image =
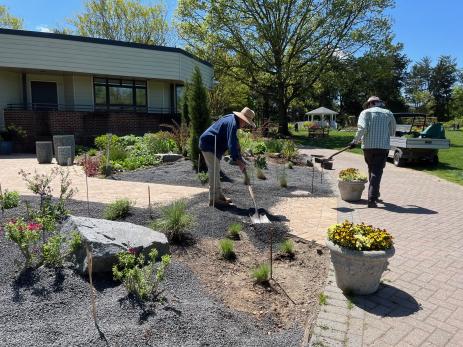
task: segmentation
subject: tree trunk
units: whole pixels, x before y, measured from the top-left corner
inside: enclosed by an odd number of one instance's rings
[[[278,112],[278,121],[279,125],[278,130],[279,134],[285,136],[289,135],[288,125],[287,110],[287,106],[285,100],[285,86],[283,82],[279,82],[281,83],[278,83],[277,98]]]

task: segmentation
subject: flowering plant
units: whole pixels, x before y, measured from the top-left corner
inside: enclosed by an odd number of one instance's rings
[[[352,182],[367,182],[368,178],[357,169],[353,168],[346,168],[348,169],[344,169],[339,172],[339,178],[341,181]]]
[[[328,229],[328,239],[337,245],[355,250],[366,251],[385,250],[391,248],[393,245],[392,236],[386,230],[367,225],[363,223],[359,224],[354,224],[348,221],[344,221],[343,223],[331,225]]]
[[[26,267],[29,267],[31,265],[34,258],[33,252],[31,252],[31,247],[35,246],[39,240],[43,226],[39,223],[33,222],[27,223],[22,219],[18,219],[16,220],[12,220],[6,223],[4,227],[5,233],[6,238],[16,243],[18,246],[26,261]]]

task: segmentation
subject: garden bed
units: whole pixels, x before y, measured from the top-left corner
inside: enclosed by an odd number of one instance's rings
[[[322,289],[328,266],[328,255],[324,247],[294,238],[296,258],[291,260],[277,256],[279,242],[289,237],[284,216],[270,216],[274,233],[274,277],[277,282],[270,281],[270,286],[255,285],[249,273],[257,264],[268,260],[269,242],[268,226],[253,226],[249,224],[250,199],[237,167],[223,163],[223,172],[230,179],[223,184],[225,194],[233,199],[235,206],[224,211],[208,207],[208,194],[204,193],[187,202],[189,212],[193,214],[197,222],[191,230],[189,244],[171,247],[173,263],[167,271],[166,281],[161,284],[162,293],[160,302],[144,305],[129,299],[123,286],[113,282],[110,276],[98,276],[95,280],[97,295],[97,313],[101,330],[110,345],[201,346],[264,346],[299,345],[308,319],[318,310],[318,295]],[[13,262],[22,257],[13,244],[2,237],[0,241],[0,303],[4,312],[0,318],[0,332],[6,345],[106,345],[93,324],[90,306],[89,286],[87,280],[67,269],[59,271],[44,268],[20,274]],[[292,197],[296,191],[310,190],[310,168],[300,166],[287,171],[289,188],[281,188],[275,176],[282,166],[269,163],[269,170],[265,170],[268,180],[255,180],[255,191],[260,207],[268,210],[283,197]],[[118,174],[115,179],[192,186],[201,186],[188,160],[170,164],[164,164],[154,168]],[[233,222],[241,222],[243,226],[241,241],[235,241],[236,260],[232,262],[220,259],[217,241],[225,237],[227,228]],[[151,221],[146,210],[134,208],[125,221],[148,226]],[[68,207],[74,215],[87,215],[87,202],[71,201]],[[317,182],[314,192],[315,196],[333,195],[327,183]],[[6,211],[4,221],[25,214],[25,207],[22,203],[20,207]],[[90,217],[102,218],[104,205],[90,203]],[[153,218],[159,217],[159,208],[154,206]],[[37,198],[22,198],[37,204]]]

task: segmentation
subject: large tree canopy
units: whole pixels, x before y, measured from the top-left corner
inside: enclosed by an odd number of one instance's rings
[[[390,28],[389,20],[384,14],[384,10],[394,4],[391,0],[248,0],[178,0],[177,23],[180,36],[186,43],[186,48],[198,55],[213,62],[216,69],[220,72],[229,75],[248,86],[256,93],[273,99],[278,107],[279,129],[281,133],[288,133],[287,109],[292,101],[300,96],[304,88],[310,88],[318,79],[335,55],[354,53],[358,49],[374,46],[388,36]]]
[[[15,29],[22,29],[23,25],[23,20],[20,18],[15,17],[10,14],[7,7],[2,5],[0,5],[0,28]]]
[[[75,28],[75,32],[80,35],[85,36],[132,42],[155,45],[165,45],[169,43],[170,29],[166,19],[166,7],[161,3],[154,5],[145,5],[139,0],[87,0],[85,7],[85,12],[76,16],[76,18],[68,20]],[[69,29],[56,29],[55,32],[60,32],[69,33]]]

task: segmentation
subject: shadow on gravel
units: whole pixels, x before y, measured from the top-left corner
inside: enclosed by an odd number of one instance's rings
[[[40,281],[40,277],[34,269],[23,269],[12,283],[13,295],[13,302],[19,303],[23,301],[23,296],[20,290],[27,288],[32,288],[31,292],[35,295],[40,296],[44,296],[45,292],[44,288],[34,288],[34,285]]]
[[[128,305],[133,309],[138,309],[139,313],[138,324],[142,324],[147,321],[149,317],[157,315],[155,310],[156,306],[154,302],[145,302],[130,294],[122,298],[117,299],[121,307]]]
[[[409,294],[404,291],[393,286],[381,283],[377,292],[371,295],[359,296],[354,296],[350,298],[354,305],[369,313],[382,317],[403,317],[412,315],[422,309],[421,305]]]

